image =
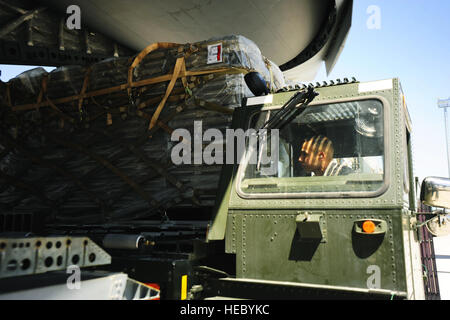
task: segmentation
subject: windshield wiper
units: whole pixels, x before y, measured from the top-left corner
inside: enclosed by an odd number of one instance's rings
[[[263,125],[261,129],[277,129],[281,130],[294,119],[299,115],[306,109],[307,105],[313,101],[315,97],[319,95],[314,89],[313,87],[308,87],[306,91],[305,90],[301,90],[291,97],[291,99],[285,103],[277,113],[269,120]]]
[[[281,130],[305,110],[309,103],[313,101],[315,97],[319,95],[314,89],[313,87],[308,87],[306,91],[304,90],[300,90],[290,98],[272,118],[265,122],[261,129],[258,133],[258,137],[261,132],[266,132],[269,130],[276,129]],[[263,153],[264,145],[267,149],[267,136],[264,134],[263,139],[262,147],[260,149],[257,165],[257,170],[260,171],[261,161],[261,157]],[[269,110],[268,117],[270,114]]]

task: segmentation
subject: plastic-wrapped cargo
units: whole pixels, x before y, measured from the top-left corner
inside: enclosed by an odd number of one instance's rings
[[[257,71],[263,76],[272,90],[277,90],[284,86],[284,76],[275,64],[264,57],[252,41],[241,36],[230,36],[186,45],[162,44],[156,45],[136,56],[128,58],[111,58],[88,67],[72,66],[58,68],[47,74],[42,68],[33,69],[16,77],[0,88],[2,95],[0,145],[0,179],[6,182],[0,186],[0,205],[4,212],[29,211],[45,211],[50,220],[83,223],[156,216],[174,208],[188,207],[207,208],[213,207],[221,169],[221,164],[174,164],[171,158],[171,150],[179,141],[171,141],[172,131],[184,128],[194,135],[194,121],[201,121],[202,132],[212,128],[220,130],[225,138],[225,130],[231,126],[232,109],[240,107],[244,97],[253,96],[245,83],[244,76],[246,72]]]

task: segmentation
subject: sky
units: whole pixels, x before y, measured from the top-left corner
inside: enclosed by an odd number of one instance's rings
[[[333,71],[328,77],[323,69],[319,72],[317,80],[322,80],[354,77],[361,82],[394,78],[399,78],[405,94],[413,125],[412,138],[415,176],[421,181],[428,176],[449,177],[445,134],[444,111],[437,106],[437,100],[450,98],[450,20],[448,15],[450,11],[450,0],[354,0],[352,26],[342,53]],[[372,6],[379,7],[379,28],[374,28],[374,12]]]

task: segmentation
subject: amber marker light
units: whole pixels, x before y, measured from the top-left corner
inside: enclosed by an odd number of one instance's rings
[[[365,233],[371,234],[375,232],[376,227],[374,222],[372,221],[368,220],[363,223],[362,228]]]

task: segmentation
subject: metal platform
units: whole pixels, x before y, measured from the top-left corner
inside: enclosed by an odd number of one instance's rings
[[[160,295],[159,291],[144,284],[133,280],[123,273],[111,273],[99,271],[82,271],[80,274],[80,279],[74,281],[73,275],[59,271],[44,274],[18,277],[0,280],[0,300],[159,300]]]

